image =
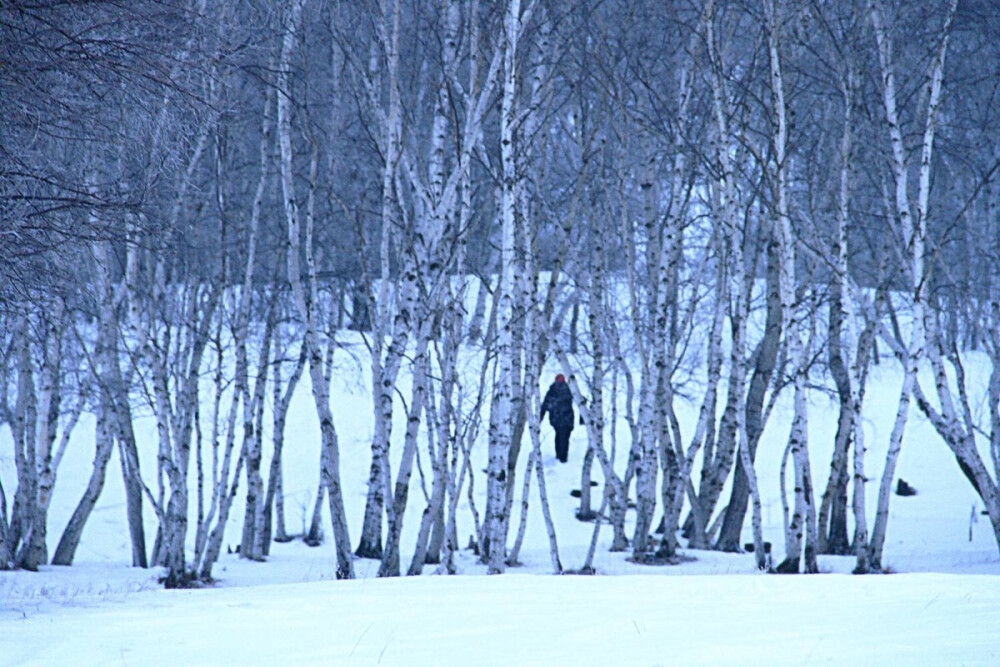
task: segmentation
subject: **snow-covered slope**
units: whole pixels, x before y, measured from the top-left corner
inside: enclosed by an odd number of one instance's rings
[[[595,563],[599,577],[542,576],[551,571],[547,541],[534,488],[521,566],[502,576],[426,576],[418,579],[376,580],[377,562],[357,561],[359,581],[335,583],[332,543],[310,548],[298,541],[275,545],[268,563],[250,563],[225,554],[215,569],[218,586],[198,591],[163,591],[155,582],[158,572],[130,569],[123,496],[117,461],[112,459],[107,487],[85,533],[74,567],[0,573],[0,665],[361,664],[769,664],[1000,664],[1000,559],[985,517],[977,517],[976,496],[929,425],[913,413],[897,473],[920,491],[911,498],[893,497],[885,561],[898,575],[846,577],[854,562],[849,558],[820,557],[821,577],[782,577],[755,574],[750,555],[684,551],[692,560],[676,566],[652,567],[628,563],[626,554],[608,552],[610,529],[604,525]],[[348,344],[339,352],[333,401],[342,451],[342,474],[352,537],[357,538],[364,506],[371,430],[364,351]],[[594,526],[574,519],[585,432],[574,431],[568,465],[554,461],[551,429],[543,429],[544,460],[563,567],[576,569],[583,563]],[[318,431],[306,377],[299,388],[288,424],[285,476],[290,531],[297,531],[308,519],[317,479]],[[874,368],[865,414],[871,501],[876,491],[899,385],[899,371],[889,362]],[[93,452],[93,421],[84,417],[62,465],[50,516],[51,549],[85,485]],[[782,521],[776,469],[787,434],[787,405],[779,403],[762,440],[759,458],[766,535],[780,555]],[[810,441],[815,478],[825,483],[837,408],[829,398],[816,392],[810,411]],[[415,486],[402,542],[406,564],[424,495]],[[138,425],[148,471],[152,469],[155,437],[151,422]],[[485,569],[465,550],[456,561],[463,575],[482,575]],[[227,543],[236,544],[242,511],[235,507]],[[470,513],[462,509],[461,542],[472,533]],[[11,481],[13,462],[3,457],[0,472]],[[618,445],[620,462],[628,441],[621,430]],[[148,536],[155,535],[155,517],[147,513]],[[477,478],[480,510],[485,485]],[[692,410],[680,406],[686,427]]]
[[[0,615],[3,665],[564,665],[842,664],[847,665],[996,665],[1000,660],[1000,577],[915,574],[874,577],[828,576],[544,577],[516,574],[499,577],[435,577],[278,585],[207,590],[138,592],[120,599],[64,605],[24,617],[7,610]]]

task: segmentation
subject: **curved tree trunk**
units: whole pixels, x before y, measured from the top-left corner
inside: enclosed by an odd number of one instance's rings
[[[114,448],[114,439],[110,411],[102,398],[97,420],[95,439],[95,454],[91,475],[84,493],[65,528],[59,541],[51,562],[52,565],[71,565],[87,522],[104,486],[106,469]]]

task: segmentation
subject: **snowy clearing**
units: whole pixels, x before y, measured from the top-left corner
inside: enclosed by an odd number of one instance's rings
[[[915,574],[872,577],[830,576],[547,577],[513,574],[500,577],[431,577],[180,591],[145,591],[51,608],[41,615],[4,611],[0,618],[4,665],[192,665],[199,664],[502,665],[828,664],[995,665],[1000,659],[1000,577]],[[486,622],[484,608],[502,608],[499,622]]]

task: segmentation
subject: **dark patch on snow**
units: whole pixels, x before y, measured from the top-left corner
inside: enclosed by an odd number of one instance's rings
[[[607,517],[603,517],[597,512],[592,510],[588,512],[580,512],[579,510],[575,512],[575,516],[578,521],[585,522],[592,522],[599,517],[604,520],[608,520]]]
[[[657,566],[672,565],[679,565],[685,563],[696,562],[698,558],[682,554],[676,554],[669,556],[663,556],[653,552],[638,555],[625,559],[629,562],[641,565]]]

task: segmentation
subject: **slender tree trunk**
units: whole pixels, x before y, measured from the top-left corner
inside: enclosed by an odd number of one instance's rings
[[[420,575],[424,564],[433,564],[440,561],[440,544],[443,539],[444,509],[448,472],[447,426],[442,426],[440,415],[431,397],[425,409],[428,414],[428,451],[432,467],[432,489],[430,499],[422,515],[417,537],[415,550],[407,574],[412,575]],[[446,335],[450,338],[461,334],[461,329],[457,333],[452,326],[448,326]],[[443,383],[442,390],[446,389]]]
[[[264,560],[264,555],[262,536],[257,532],[262,529],[266,501],[264,483],[261,474],[264,398],[267,380],[273,333],[273,324],[269,321],[265,326],[264,338],[261,344],[258,372],[253,398],[250,403],[253,409],[244,415],[244,446],[246,453],[247,492],[240,552],[240,557],[255,560]]]
[[[426,325],[420,331],[414,362],[413,393],[410,404],[402,456],[397,475],[389,521],[386,543],[379,570],[379,577],[400,576],[400,540],[408,496],[413,463],[418,445],[417,438],[419,433],[420,417],[424,410],[428,392],[428,347],[429,334]]]
[[[779,287],[781,310],[781,329],[785,332],[788,357],[794,368],[794,415],[788,445],[795,467],[795,501],[794,512],[786,530],[786,558],[778,567],[778,572],[798,572],[804,548],[804,568],[807,573],[817,572],[816,555],[816,521],[808,447],[808,399],[806,395],[810,354],[803,308],[797,302],[796,260],[797,256],[796,239],[792,228],[789,210],[787,149],[789,132],[785,96],[785,81],[777,7],[774,0],[769,0],[766,7],[770,79],[772,98],[772,123],[777,187],[776,224],[780,250]]]
[[[527,490],[533,466],[536,474],[539,499],[547,533],[552,567],[554,573],[561,573],[562,569],[554,523],[548,499],[547,487],[542,460],[540,429],[540,420],[532,418],[527,421],[532,450],[525,472],[525,486]],[[540,312],[532,304],[526,310],[525,337],[527,351],[527,367],[525,371],[527,391],[527,413],[533,416],[541,413],[541,403],[538,378],[541,372],[541,355],[530,344],[539,339],[540,318],[545,314]],[[537,283],[537,271],[532,261],[529,272]],[[512,556],[516,559],[517,553],[516,548]],[[526,504],[522,511],[527,514]]]
[[[764,428],[763,414],[763,404],[777,361],[782,327],[781,286],[778,230],[772,230],[768,245],[767,296],[767,316],[764,335],[753,356],[755,361],[753,373],[742,409],[743,415],[747,431],[745,444],[750,462],[754,461],[759,440]],[[715,546],[717,550],[734,552],[741,549],[740,536],[746,513],[750,489],[747,472],[744,468],[743,457],[741,452],[720,534]],[[744,284],[741,289],[749,291],[750,285]],[[739,359],[741,365],[746,361]]]
[[[126,511],[132,554],[132,566],[143,568],[148,567],[143,516],[143,494],[136,440],[133,429],[131,412],[124,385],[119,382],[114,382],[111,386],[117,431],[115,437],[118,444],[119,459],[121,467],[126,496]],[[111,361],[117,369],[118,360],[113,358]],[[120,372],[113,380],[121,380]]]
[[[257,550],[265,556],[269,554],[269,547],[272,535],[275,541],[286,542],[291,540],[286,529],[284,514],[284,501],[282,489],[282,457],[284,449],[286,420],[292,397],[304,371],[306,360],[304,345],[300,350],[299,358],[287,383],[282,382],[280,354],[275,354],[274,367],[272,414],[272,456],[262,518],[263,526],[257,530]]]
[[[848,484],[852,477],[850,454],[852,444],[858,448],[855,425],[859,419],[860,406],[856,402],[860,389],[860,377],[855,366],[859,349],[854,334],[853,309],[849,304],[848,229],[850,216],[851,176],[854,154],[854,115],[856,76],[853,58],[848,56],[847,70],[841,81],[844,110],[844,123],[841,141],[838,204],[833,256],[834,270],[831,274],[828,325],[828,362],[838,393],[840,411],[828,484],[821,503],[818,528],[820,553],[842,555],[851,554],[851,544],[848,534]],[[859,460],[855,449],[855,461],[861,465],[862,478],[854,477],[855,485],[861,484],[861,528],[865,527],[863,504],[863,448]],[[867,543],[866,528],[862,539]]]
[[[516,416],[514,408],[515,367],[514,320],[516,291],[515,254],[519,179],[515,130],[517,119],[516,97],[519,87],[518,64],[518,46],[524,27],[520,0],[508,0],[504,21],[504,55],[501,112],[501,156],[503,175],[501,186],[501,219],[502,223],[501,264],[502,278],[499,293],[499,305],[497,362],[499,370],[492,422],[496,423],[489,440],[487,479],[487,511],[485,528],[484,555],[490,574],[502,573],[505,569],[507,532],[509,517],[507,513],[508,456],[511,448]]]
[[[339,474],[339,446],[329,402],[329,387],[324,373],[323,354],[319,343],[315,311],[318,295],[316,287],[315,267],[312,258],[312,205],[315,189],[317,156],[314,148],[310,171],[310,193],[307,201],[304,252],[301,236],[300,212],[294,184],[292,143],[291,100],[289,96],[289,74],[298,34],[301,29],[304,0],[293,0],[290,8],[288,26],[284,35],[278,81],[277,123],[280,154],[282,192],[287,225],[287,250],[288,274],[296,307],[305,324],[304,344],[306,348],[314,402],[320,424],[322,455],[321,473],[329,498],[337,558],[337,578],[355,578]],[[309,295],[303,285],[299,253],[305,256]]]
[[[18,488],[14,503],[14,516],[11,534],[16,567],[36,572],[40,564],[30,551],[37,518],[35,506],[38,491],[37,452],[37,429],[38,411],[35,382],[35,370],[32,350],[29,342],[30,328],[29,317],[23,316],[19,327],[17,349],[17,397],[14,414],[10,424],[15,441],[15,459],[18,475]]]
[[[924,254],[928,224],[931,161],[949,35],[958,0],[952,0],[929,76],[928,98],[922,146],[916,217],[911,212],[908,162],[902,134],[902,128],[897,102],[896,80],[893,44],[880,7],[874,2],[870,9],[878,48],[882,74],[883,109],[886,115],[892,152],[892,164],[895,181],[895,214],[898,218],[912,291],[912,317],[910,341],[903,355],[903,381],[895,420],[879,490],[876,515],[869,547],[869,558],[872,569],[879,572],[882,568],[882,554],[887,529],[890,494],[908,415],[911,395],[915,384],[919,363],[925,348],[924,318],[926,289],[925,261]]]
[[[976,441],[976,426],[966,387],[965,370],[953,341],[944,342],[940,327],[940,315],[936,310],[929,318],[927,354],[934,374],[934,382],[940,410],[936,410],[924,394],[919,384],[915,384],[914,393],[919,407],[954,454],[963,470],[969,478],[984,504],[999,550],[1000,546],[1000,488],[991,476],[979,453]],[[941,353],[944,346],[952,346],[952,351],[948,356],[955,380],[958,396],[954,395],[951,381]],[[991,377],[991,383],[994,387],[1000,383],[1000,373],[995,365]],[[997,435],[994,422],[991,427],[991,440],[996,441]],[[990,410],[994,421],[997,411],[995,407]],[[1000,467],[994,459],[994,469],[1000,472]]]
[[[47,535],[48,511],[55,482],[58,462],[54,457],[53,447],[56,438],[61,409],[62,329],[69,325],[64,316],[64,307],[57,300],[49,310],[41,315],[39,323],[42,340],[42,357],[38,377],[36,423],[25,424],[27,428],[36,429],[34,460],[28,463],[33,466],[36,479],[35,496],[32,500],[33,512],[32,528],[21,563],[25,569],[34,570],[48,562]]]
[[[730,328],[731,345],[725,407],[717,430],[714,438],[706,438],[698,496],[706,521],[713,513],[733,466],[739,435],[740,414],[745,404],[745,323],[749,307],[746,258],[744,250],[745,235],[738,213],[739,200],[732,154],[729,121],[731,115],[728,88],[716,34],[717,11],[713,1],[706,5],[706,42],[709,60],[715,75],[711,77],[714,128],[713,147],[719,170],[712,197],[713,206],[724,228],[720,251],[721,261],[727,262],[731,269],[728,279],[730,287],[726,291],[731,301]],[[709,542],[710,535],[696,536],[696,542]],[[691,517],[684,523],[687,530],[695,527]]]
[[[681,306],[680,287],[681,265],[684,259],[684,226],[689,177],[686,147],[686,131],[677,129],[674,138],[674,158],[671,168],[670,197],[657,276],[658,284],[654,323],[654,369],[656,376],[655,420],[658,432],[659,458],[662,475],[661,492],[664,516],[663,538],[656,552],[657,558],[668,559],[676,555],[680,508],[690,472],[685,472],[681,461],[686,459],[674,406],[674,369],[676,365]],[[693,88],[694,61],[686,57],[678,69],[678,116],[683,124],[688,117]],[[694,33],[686,53],[696,54],[701,37]]]
[[[650,532],[656,505],[656,486],[659,452],[656,440],[660,430],[656,424],[656,401],[663,399],[658,381],[662,369],[656,362],[662,363],[663,351],[658,349],[657,343],[661,342],[655,332],[662,329],[664,325],[659,309],[660,301],[657,295],[664,288],[659,271],[662,261],[659,239],[659,206],[660,190],[656,185],[655,158],[651,155],[650,140],[645,138],[645,152],[643,157],[641,189],[643,193],[643,212],[647,238],[647,259],[650,278],[650,304],[654,310],[653,340],[640,347],[642,376],[640,389],[639,428],[641,439],[634,468],[636,483],[636,523],[633,538],[633,557],[637,558],[648,549]],[[649,334],[638,338],[644,341]]]
[[[392,431],[393,391],[402,355],[408,341],[409,327],[414,325],[412,307],[414,286],[410,280],[398,281],[400,293],[396,295],[397,311],[393,320],[392,343],[386,351],[384,341],[389,332],[390,239],[398,222],[395,184],[402,150],[402,116],[398,77],[400,21],[400,2],[388,0],[380,3],[379,37],[385,50],[388,96],[388,107],[385,111],[385,122],[382,128],[384,160],[382,168],[381,217],[382,232],[380,248],[381,272],[380,290],[371,347],[374,408],[374,427],[372,441],[372,455],[363,525],[356,556],[367,558],[382,558],[382,516],[391,497],[391,473],[388,458]],[[373,63],[372,71],[378,66]]]
[[[715,298],[707,345],[707,365],[705,390],[694,431],[683,460],[679,477],[684,483],[674,490],[669,507],[665,511],[665,529],[678,525],[686,492],[690,501],[692,522],[689,547],[694,548],[707,548],[707,539],[705,534],[707,519],[699,498],[695,493],[690,477],[696,458],[704,443],[711,439],[710,431],[715,419],[718,389],[720,383],[723,357],[721,344],[727,303],[729,299],[725,263],[720,256],[716,261]]]
[[[735,183],[736,171],[733,165],[729,123],[730,101],[724,67],[715,34],[718,16],[713,2],[706,9],[706,44],[715,76],[711,77],[715,134],[715,151],[720,169],[715,197],[725,233],[728,265],[731,269],[729,280],[731,345],[729,380],[726,405],[718,431],[718,438],[707,479],[703,476],[699,496],[706,519],[713,510],[724,484],[738,447],[741,465],[737,467],[730,504],[722,516],[730,524],[730,535],[721,534],[717,548],[737,548],[748,495],[753,498],[755,559],[759,569],[766,569],[760,518],[760,505],[752,459],[756,444],[748,423],[755,425],[770,374],[767,367],[777,355],[777,338],[780,334],[780,300],[777,294],[776,262],[771,260],[774,250],[769,245],[768,280],[768,315],[763,343],[755,354],[757,364],[749,396],[745,398],[746,382],[746,341],[752,283],[746,253],[747,236],[739,215],[739,195]],[[743,498],[742,508],[732,506]],[[706,447],[706,465],[710,453]]]
[[[111,410],[103,397],[99,406],[95,439],[95,455],[90,477],[85,491],[62,534],[52,559],[52,565],[71,565],[87,522],[104,486],[106,469],[114,448],[114,440]]]

